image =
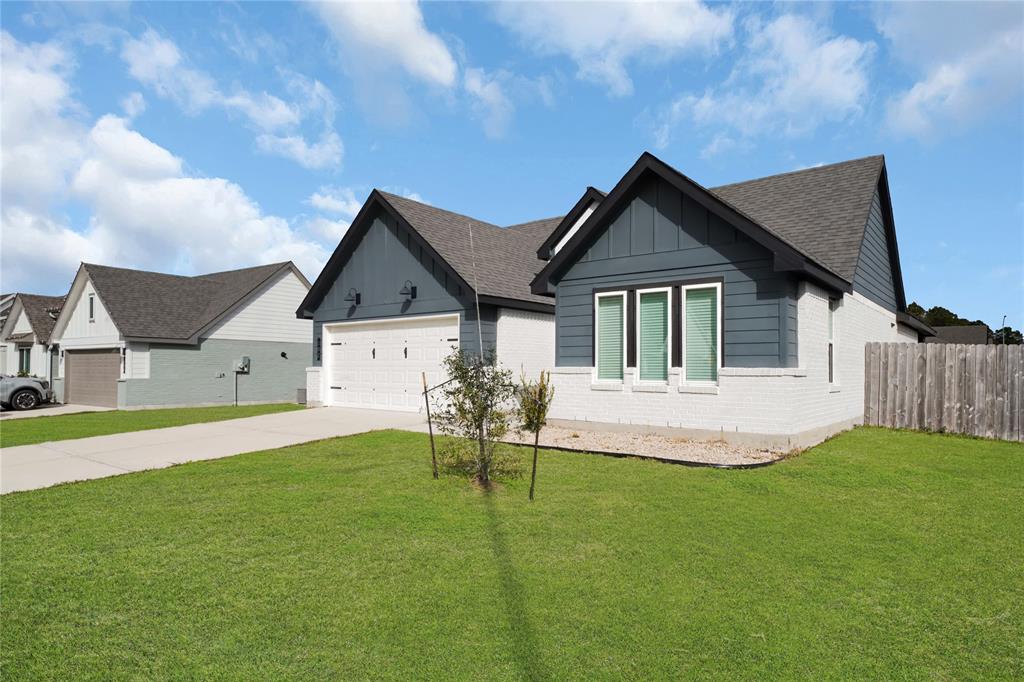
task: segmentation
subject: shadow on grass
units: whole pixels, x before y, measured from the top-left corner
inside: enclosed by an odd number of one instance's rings
[[[530,680],[548,680],[550,676],[540,660],[540,652],[536,634],[524,608],[525,592],[513,562],[504,531],[502,527],[495,507],[494,492],[484,492],[483,497],[485,510],[488,518],[491,541],[507,616],[511,630],[511,650],[524,678]]]

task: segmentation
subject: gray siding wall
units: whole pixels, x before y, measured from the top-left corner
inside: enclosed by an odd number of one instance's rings
[[[165,406],[219,404],[233,403],[234,377],[233,368],[240,357],[247,354],[251,359],[251,373],[238,375],[238,401],[242,403],[263,402],[295,402],[297,388],[305,388],[305,369],[309,355],[309,344],[260,341],[206,340],[195,346],[151,344],[150,349],[150,379],[129,379],[119,382],[119,407]],[[288,358],[280,357],[284,351]]]
[[[797,286],[792,276],[772,271],[772,254],[661,180],[651,179],[639,187],[636,195],[602,234],[596,236],[584,255],[572,266],[556,287],[556,364],[560,366],[592,366],[593,293],[595,288],[638,287],[648,283],[722,277],[724,290],[724,365],[740,367],[792,367],[797,365]]]
[[[894,281],[883,213],[879,194],[876,189],[872,202],[853,283],[854,290],[890,311],[896,311],[897,307]]]
[[[326,323],[414,316],[455,312],[460,312],[460,344],[463,349],[473,351],[478,349],[478,329],[473,295],[459,285],[447,266],[436,260],[386,214],[377,215],[314,314],[313,364],[319,366],[322,362],[316,358],[316,343],[322,336],[322,326]],[[481,306],[481,324],[485,349],[493,349],[496,337],[497,308],[493,306]],[[417,298],[411,301],[398,294],[407,279],[417,287]],[[343,300],[351,287],[361,293],[361,303],[357,307]]]

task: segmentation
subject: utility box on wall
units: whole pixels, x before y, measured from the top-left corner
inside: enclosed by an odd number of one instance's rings
[[[235,369],[236,373],[240,373],[247,374],[250,372],[250,356],[243,356],[237,361]]]

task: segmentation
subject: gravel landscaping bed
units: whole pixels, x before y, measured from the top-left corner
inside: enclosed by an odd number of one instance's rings
[[[783,457],[782,451],[734,445],[719,441],[694,440],[655,434],[569,429],[547,425],[541,432],[540,443],[542,447],[557,447],[583,451],[620,453],[626,455],[721,465],[748,465],[773,461]],[[519,435],[513,432],[509,435],[512,441],[532,444],[532,433]]]

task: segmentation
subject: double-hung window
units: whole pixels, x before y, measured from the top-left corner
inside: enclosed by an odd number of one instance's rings
[[[595,294],[595,343],[596,377],[598,381],[622,381],[624,372],[625,354],[626,292]]]
[[[22,347],[18,349],[19,373],[27,374],[31,372],[31,347]]]
[[[681,289],[683,297],[683,353],[686,382],[716,382],[718,378],[718,370],[721,365],[721,346],[719,336],[721,309],[721,284],[683,286]]]
[[[637,347],[638,377],[641,382],[664,382],[668,380],[669,353],[671,345],[670,304],[671,297],[669,288],[637,290],[637,327],[636,331]]]

